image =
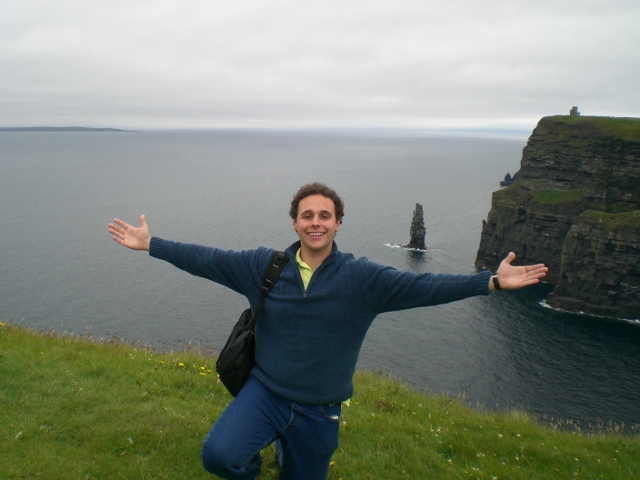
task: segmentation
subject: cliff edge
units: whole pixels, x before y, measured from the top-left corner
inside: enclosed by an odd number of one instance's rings
[[[625,318],[638,318],[640,314],[640,276],[637,259],[634,268],[632,258],[637,255],[640,233],[637,227],[640,204],[640,119],[630,118],[554,116],[542,118],[530,137],[523,151],[520,171],[514,184],[493,194],[491,210],[484,224],[475,265],[494,270],[510,250],[516,252],[518,264],[545,263],[549,268],[547,281],[558,284],[548,303],[564,309]],[[602,269],[608,270],[605,281]]]

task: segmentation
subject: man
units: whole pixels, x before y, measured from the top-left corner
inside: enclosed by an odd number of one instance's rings
[[[342,223],[344,204],[335,191],[317,182],[302,187],[294,197],[290,212],[299,240],[286,250],[289,261],[268,296],[256,326],[256,364],[247,383],[215,423],[204,442],[201,455],[205,469],[225,479],[253,479],[259,474],[261,466],[260,450],[276,441],[281,479],[325,479],[328,473],[330,459],[338,444],[338,432],[341,403],[350,398],[353,392],[352,380],[358,355],[368,328],[379,313],[451,302],[476,295],[485,295],[495,289],[514,289],[534,284],[547,273],[544,265],[513,267],[511,263],[516,255],[512,253],[502,262],[495,276],[486,271],[471,275],[439,275],[402,272],[338,251],[334,238]],[[143,214],[137,229],[116,218],[108,228],[115,241],[132,249],[149,251],[150,255],[165,260],[186,271],[224,285],[247,297],[253,310],[258,302],[262,280],[273,251],[262,247],[255,250],[236,252],[195,245],[177,243],[150,236]]]

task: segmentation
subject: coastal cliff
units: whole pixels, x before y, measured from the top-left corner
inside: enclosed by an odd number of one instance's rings
[[[513,185],[493,193],[491,210],[484,224],[475,265],[494,270],[510,250],[516,252],[518,264],[545,263],[549,268],[547,281],[558,284],[548,303],[564,309],[618,317],[633,318],[640,316],[640,278],[637,259],[633,269],[632,258],[636,255],[640,236],[637,226],[638,211],[640,207],[640,119],[626,118],[552,116],[541,119],[525,146],[517,179]]]
[[[609,214],[592,211],[585,211],[570,229],[564,244],[560,281],[547,300],[548,305],[565,310],[582,312],[620,318],[638,318],[640,314],[640,210],[618,214]]]

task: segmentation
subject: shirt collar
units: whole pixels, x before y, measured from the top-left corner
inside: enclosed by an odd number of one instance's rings
[[[296,253],[296,261],[299,266],[310,270],[312,269],[301,259],[300,251],[301,253],[301,248],[298,248],[297,252]]]

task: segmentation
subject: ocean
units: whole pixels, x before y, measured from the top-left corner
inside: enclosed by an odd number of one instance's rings
[[[150,131],[133,133],[59,132],[0,133],[0,321],[43,329],[106,338],[117,336],[158,348],[181,349],[192,343],[206,349],[220,348],[247,301],[239,295],[138,252],[129,251],[111,240],[106,225],[115,217],[137,225],[139,215],[145,213],[152,236],[237,250],[265,246],[283,249],[296,240],[288,213],[290,198],[306,182],[321,181],[335,188],[346,203],[344,223],[336,239],[340,249],[382,264],[416,272],[472,273],[483,221],[490,208],[492,193],[506,173],[518,171],[525,135],[472,135],[401,131],[289,131],[213,130],[209,131]],[[388,372],[424,391],[446,393],[486,409],[520,408],[538,416],[577,422],[584,426],[599,422],[630,425],[640,424],[640,323],[562,313],[545,307],[543,301],[553,286],[542,284],[516,292],[502,292],[446,305],[380,315],[372,326],[360,354],[359,368]],[[424,206],[427,252],[419,253],[396,247],[408,241],[413,209],[418,202]]]

